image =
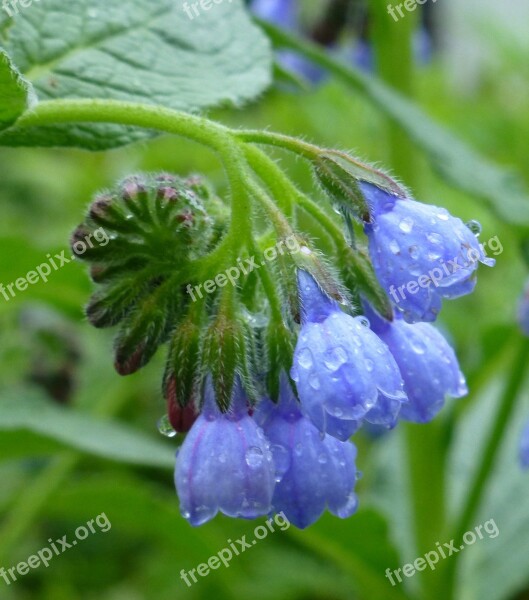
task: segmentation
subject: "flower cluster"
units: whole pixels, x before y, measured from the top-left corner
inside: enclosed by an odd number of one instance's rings
[[[422,204],[361,181],[360,187],[371,213],[364,226],[375,273],[387,293],[411,276],[428,273],[433,264],[472,250],[476,260],[447,277],[438,288],[426,280],[423,293],[397,305],[392,321],[382,317],[363,299],[362,314],[351,315],[324,288],[316,275],[303,268],[296,269],[301,326],[297,337],[289,379],[285,372],[281,375],[279,396],[276,402],[265,396],[255,406],[247,399],[241,379],[236,379],[228,410],[219,410],[211,382],[206,383],[204,406],[184,443],[177,459],[176,484],[184,516],[194,525],[202,524],[220,511],[227,515],[248,518],[282,511],[293,524],[303,528],[317,520],[326,508],[341,519],[349,516],[357,509],[355,447],[349,439],[364,423],[393,428],[400,419],[423,424],[432,420],[443,407],[446,397],[460,398],[468,392],[453,349],[436,328],[426,321],[434,321],[441,307],[441,299],[457,297],[474,290],[477,262],[490,264],[471,229],[443,209]]]
[[[167,173],[135,175],[96,197],[72,241],[97,227],[104,227],[110,243],[102,249],[94,247],[81,257],[91,264],[91,276],[100,287],[85,309],[91,323],[99,327],[120,326],[115,340],[115,367],[122,376],[132,374],[148,363],[163,343],[169,347],[162,387],[168,410],[160,425],[161,433],[186,436],[176,459],[175,481],[184,517],[195,527],[212,519],[220,512],[231,517],[252,518],[281,512],[300,529],[314,523],[326,510],[343,519],[356,511],[356,449],[350,439],[363,425],[392,429],[402,420],[425,424],[439,413],[447,397],[460,398],[468,391],[453,350],[433,324],[444,300],[473,292],[479,262],[492,265],[475,235],[476,231],[441,208],[412,201],[403,188],[382,173],[362,165],[345,153],[323,150],[314,167],[319,183],[345,216],[355,218],[357,235],[364,233],[368,246],[347,245],[354,226],[350,221],[345,234],[336,225],[336,236],[343,252],[324,260],[302,232],[294,230],[286,216],[281,225],[298,239],[300,251],[287,253],[273,263],[260,262],[259,277],[241,277],[237,287],[227,286],[194,303],[184,291],[191,282],[250,252],[252,263],[263,258],[259,245],[244,246],[229,232],[225,206],[201,177],[180,178]],[[417,278],[415,293],[395,297],[394,290],[411,289],[408,280]],[[237,241],[235,258],[230,243]]]

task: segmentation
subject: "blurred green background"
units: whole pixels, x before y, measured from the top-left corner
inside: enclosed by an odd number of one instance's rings
[[[244,534],[252,539],[255,524],[220,517],[195,531],[180,517],[169,458],[182,440],[162,438],[156,426],[165,409],[160,390],[163,355],[133,376],[121,379],[112,368],[112,332],[92,330],[82,312],[92,288],[83,264],[72,262],[9,301],[0,296],[0,402],[25,404],[37,424],[30,429],[9,423],[9,410],[0,437],[0,567],[10,568],[47,545],[104,512],[113,525],[108,533],[99,532],[9,586],[0,578],[0,598],[8,600],[140,600],[186,598],[325,599],[381,599],[393,592],[383,573],[414,559],[408,477],[403,456],[403,427],[381,438],[358,434],[359,468],[365,474],[358,484],[361,509],[357,515],[343,522],[328,516],[306,531],[278,531],[189,588],[180,577],[180,571],[192,569]],[[481,267],[476,294],[445,305],[440,322],[456,348],[472,391],[466,399],[450,403],[439,419],[449,446],[448,469],[448,514],[457,511],[476,463],[519,336],[515,322],[516,303],[528,271],[521,258],[518,237],[477,200],[446,186],[417,154],[413,187],[417,199],[444,206],[464,220],[476,219],[483,225],[482,242],[497,235],[504,249],[494,269]],[[222,194],[225,183],[219,165],[209,154],[184,141],[166,137],[110,152],[94,154],[79,151],[0,149],[0,283],[8,284],[65,248],[92,195],[133,171],[166,170],[181,174],[206,172]],[[481,33],[495,60],[485,64],[473,88],[460,92],[441,56],[414,71],[415,98],[427,112],[496,163],[515,166],[529,186],[529,48],[515,42],[508,29],[498,29],[493,36]],[[526,387],[523,402],[513,419],[476,524],[494,518],[501,535],[477,543],[463,556],[458,598],[529,598],[529,476],[518,469],[516,446],[524,417],[529,418],[529,400]],[[364,159],[391,167],[387,124],[377,111],[333,79],[302,94],[275,88],[245,109],[211,112],[210,117],[235,126],[267,127],[333,147],[349,149]],[[86,447],[82,422],[51,426],[56,410],[75,410],[115,423],[119,421],[161,457],[156,460],[97,456],[101,452]],[[281,154],[282,164],[307,191],[312,189],[311,175],[304,165]],[[108,444],[112,446],[113,424],[108,430]],[[372,595],[362,591],[373,585]]]

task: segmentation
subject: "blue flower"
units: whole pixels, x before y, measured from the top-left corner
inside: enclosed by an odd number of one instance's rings
[[[183,516],[195,527],[212,519],[219,511],[231,517],[254,518],[270,513],[275,476],[272,456],[263,432],[249,415],[247,403],[239,381],[236,385],[229,413],[222,413],[216,404],[212,384],[207,383],[203,411],[189,432],[177,457],[175,473],[175,481]]]
[[[252,12],[262,19],[268,21],[285,29],[293,32],[300,33],[301,29],[299,18],[299,9],[297,0],[253,0],[251,7]],[[282,66],[287,70],[299,75],[311,83],[318,83],[324,79],[326,75],[325,70],[315,64],[294,51],[286,50],[278,52],[278,59]]]
[[[381,318],[372,311],[368,310],[366,312],[373,330],[387,345],[395,359],[404,380],[404,386],[409,401],[403,405],[399,414],[402,419],[418,423],[425,423],[431,421],[443,407],[447,396],[458,398],[465,396],[468,392],[464,376],[460,370],[457,358],[452,348],[438,330],[428,323],[407,324],[398,314],[392,323]]]
[[[362,182],[360,186],[371,208],[373,222],[364,226],[369,240],[369,249],[376,275],[398,309],[408,322],[435,321],[441,308],[443,298],[455,298],[471,293],[476,285],[475,274],[479,262],[493,267],[495,261],[486,257],[474,233],[458,218],[453,217],[445,209],[394,196],[374,185]]]
[[[526,286],[524,293],[520,299],[518,309],[518,323],[523,333],[527,336],[529,336],[529,282]]]
[[[299,528],[304,528],[315,522],[327,508],[335,515],[341,518],[347,518],[355,512],[358,504],[354,488],[356,480],[356,469],[355,465],[356,449],[352,443],[340,441],[330,436],[322,436],[309,419],[303,416],[298,403],[286,378],[282,376],[280,397],[277,405],[268,400],[262,401],[257,409],[255,417],[269,439],[277,470],[276,485],[272,502],[274,511],[283,512],[289,521]]]
[[[302,269],[297,273],[302,309],[302,326],[296,347],[291,375],[296,384],[304,413],[309,417],[318,429],[342,440],[348,439],[364,421],[391,427],[395,425],[401,405],[406,399],[401,376],[397,364],[386,346],[369,328],[365,320],[359,317],[354,318],[342,312],[338,304],[323,293],[313,278]]]
[[[521,441],[520,439],[519,455],[520,463],[524,469],[529,469],[529,421],[524,428],[522,432]]]

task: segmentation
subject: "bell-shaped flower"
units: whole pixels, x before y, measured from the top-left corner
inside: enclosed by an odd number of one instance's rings
[[[303,415],[287,379],[283,375],[278,405],[264,399],[260,404],[255,415],[257,422],[262,426],[266,436],[270,441],[276,467],[276,485],[272,502],[275,512],[282,512],[292,524],[300,528],[304,528],[315,522],[327,508],[332,513],[341,518],[347,518],[355,512],[357,507],[357,498],[354,490],[356,479],[356,447],[350,442],[342,442],[331,436],[322,436],[310,420]]]
[[[275,474],[272,456],[265,436],[248,412],[247,400],[239,382],[236,383],[230,410],[224,413],[218,408],[211,383],[207,382],[202,413],[192,426],[177,456],[175,482],[183,516],[195,527],[212,519],[219,511],[229,516],[251,519],[270,513],[275,481]]]
[[[461,371],[454,350],[440,332],[433,325],[426,323],[407,324],[398,314],[391,323],[368,309],[366,313],[373,331],[383,340],[390,350],[401,372],[408,399],[407,403],[403,404],[400,413],[400,418],[417,423],[425,423],[431,421],[443,407],[447,396],[458,398],[465,396],[468,392],[464,376]]]
[[[444,208],[423,204],[410,199],[395,196],[371,184],[363,182],[359,184],[371,210],[372,222],[364,226],[369,240],[369,251],[376,275],[397,309],[401,312],[407,322],[434,321],[440,311],[443,298],[452,299],[471,293],[476,285],[475,275],[479,261],[491,267],[496,262],[486,256],[473,231],[458,218],[452,216]]]
[[[401,405],[406,399],[401,376],[397,365],[387,346],[371,331],[365,319],[345,314],[337,303],[323,293],[312,276],[301,269],[298,273],[298,281],[302,313],[302,326],[296,347],[291,375],[296,384],[303,410],[321,432],[327,433],[341,440],[346,440],[355,432],[364,420],[389,427],[395,426]]]

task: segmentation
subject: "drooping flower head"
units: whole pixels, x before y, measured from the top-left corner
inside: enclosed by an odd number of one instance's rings
[[[342,440],[348,439],[358,428],[363,420],[391,427],[395,425],[401,405],[406,399],[401,376],[397,364],[385,344],[369,329],[367,321],[359,317],[354,318],[344,313],[336,302],[323,293],[312,276],[302,270],[298,270],[298,281],[302,312],[302,326],[294,354],[294,363],[291,374],[296,383],[303,410],[321,432],[326,432]]]
[[[262,431],[248,413],[247,401],[240,383],[236,383],[232,401],[229,412],[222,413],[216,403],[212,386],[209,380],[206,386],[204,407],[201,414],[190,430],[177,457],[175,481],[183,516],[194,526],[200,525],[212,519],[219,511],[231,517],[254,518],[270,513],[275,480],[274,467],[269,445]]]
[[[452,216],[445,209],[393,195],[371,184],[363,182],[359,184],[372,212],[372,223],[364,225],[369,241],[369,251],[377,277],[406,321],[410,322],[435,320],[441,308],[443,298],[455,298],[471,293],[476,285],[475,273],[479,262],[492,266],[496,263],[493,259],[487,258],[474,233],[458,218]]]
[[[408,400],[401,408],[400,415],[402,419],[418,423],[425,423],[431,421],[443,407],[447,396],[458,398],[465,396],[468,392],[465,379],[460,369],[455,353],[441,333],[433,326],[427,323],[408,324],[397,314],[393,322],[384,320],[369,308],[366,312],[372,329],[388,346],[400,370]]]
[[[279,403],[275,404],[268,400],[262,401],[255,415],[257,422],[262,426],[266,436],[272,444],[271,448],[276,466],[276,485],[272,502],[275,512],[283,512],[290,522],[300,528],[305,528],[317,520],[327,508],[335,515],[341,518],[347,518],[355,512],[357,507],[357,499],[354,489],[356,478],[356,469],[355,465],[356,449],[352,443],[340,441],[330,436],[322,436],[309,419],[302,415],[299,405],[285,376],[281,379]]]

